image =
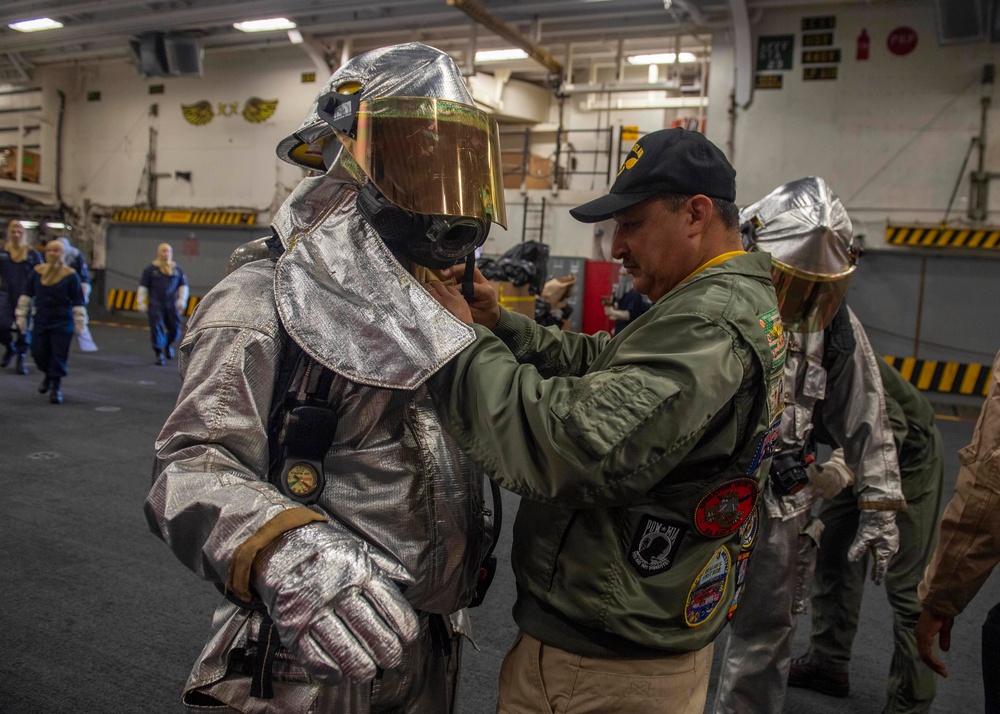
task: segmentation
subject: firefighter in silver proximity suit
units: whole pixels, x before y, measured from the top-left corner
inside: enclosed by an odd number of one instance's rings
[[[857,258],[850,219],[841,201],[821,178],[809,177],[784,185],[740,212],[746,247],[772,253],[772,278],[788,337],[784,379],[784,408],[771,475],[762,498],[757,546],[748,565],[745,589],[734,617],[718,686],[715,714],[781,712],[785,697],[797,603],[808,601],[812,572],[800,572],[799,563],[810,561],[799,552],[815,548],[823,525],[809,514],[824,485],[807,481],[837,476],[832,469],[806,471],[805,465],[817,442],[843,448],[846,463],[857,476],[854,487],[861,518],[848,558],[854,562],[870,551],[873,556],[873,581],[881,582],[900,541],[894,513],[905,508],[894,441],[888,417],[877,360],[861,324],[843,301]]]
[[[429,270],[452,265],[484,242],[491,222],[505,223],[497,127],[493,119],[476,108],[459,70],[446,54],[415,42],[358,55],[333,74],[299,130],[278,145],[279,157],[317,172],[301,182],[274,216],[271,258],[248,263],[228,275],[200,303],[178,352],[184,381],[176,407],[157,438],[153,485],[144,508],[151,528],[188,567],[226,592],[214,619],[214,634],[195,664],[183,694],[191,711],[290,712],[399,712],[429,714],[453,711],[461,635],[469,635],[467,612],[491,536],[482,475],[449,438],[425,386],[426,379],[476,338],[472,330],[441,307],[422,286]]]

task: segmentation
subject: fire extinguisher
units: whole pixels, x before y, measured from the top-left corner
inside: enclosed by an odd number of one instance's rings
[[[859,61],[869,60],[870,38],[866,29],[863,28],[860,33],[857,40],[856,59]]]

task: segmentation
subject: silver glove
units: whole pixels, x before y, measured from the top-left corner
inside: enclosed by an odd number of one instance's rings
[[[873,556],[872,573],[872,581],[877,584],[882,582],[886,574],[889,562],[899,547],[899,529],[895,522],[896,512],[891,510],[878,510],[862,509],[860,513],[859,524],[855,538],[848,551],[848,561],[853,562],[860,560],[869,550]]]
[[[842,449],[837,449],[831,455],[830,459],[822,464],[810,464],[807,468],[807,473],[809,477],[809,482],[814,492],[823,499],[833,499],[845,488],[854,483],[854,474],[846,464],[844,458],[844,453]]]
[[[418,635],[418,618],[393,579],[406,584],[412,580],[402,567],[375,553],[366,543],[338,530],[330,523],[308,525],[288,531],[258,555],[253,568],[253,584],[276,625],[282,644],[295,654],[300,663],[318,679],[335,682],[344,677],[357,681],[371,680],[376,674],[376,667],[393,668],[401,663],[404,646],[415,641]]]

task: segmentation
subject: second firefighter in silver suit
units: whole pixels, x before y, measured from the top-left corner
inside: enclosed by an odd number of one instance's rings
[[[894,513],[905,508],[894,441],[889,421],[876,356],[858,319],[842,301],[856,262],[851,223],[843,204],[821,178],[809,177],[785,185],[740,212],[747,246],[772,253],[772,273],[782,317],[788,333],[784,378],[784,409],[772,475],[764,492],[758,545],[748,565],[747,583],[733,621],[719,681],[715,713],[776,713],[782,710],[790,665],[795,615],[808,600],[812,578],[810,553],[819,541],[822,523],[809,514],[820,490],[802,481],[789,483],[796,473],[805,474],[805,456],[813,451],[816,440],[843,448],[846,462],[856,476],[854,487],[861,519],[848,556],[855,561],[871,551],[875,582],[880,582],[900,542]]]
[[[318,172],[301,182],[274,217],[270,258],[247,263],[227,276],[199,305],[178,352],[184,381],[177,404],[157,440],[154,482],[145,507],[151,528],[187,567],[220,587],[228,596],[216,612],[213,636],[197,660],[185,688],[184,702],[195,711],[227,707],[243,712],[405,712],[428,714],[453,711],[461,635],[469,632],[465,610],[476,590],[479,568],[490,541],[490,516],[484,501],[484,478],[444,430],[424,381],[474,339],[473,330],[449,314],[421,287],[429,269],[451,265],[481,245],[491,222],[505,223],[495,121],[475,108],[460,72],[447,55],[421,44],[407,44],[369,52],[348,62],[332,76],[301,128],[278,146],[279,157]],[[274,482],[274,440],[287,438],[288,419],[279,435],[267,427],[286,376],[293,389],[312,390],[314,404],[333,424],[317,470],[298,464]],[[303,353],[291,376],[281,374],[292,348]]]

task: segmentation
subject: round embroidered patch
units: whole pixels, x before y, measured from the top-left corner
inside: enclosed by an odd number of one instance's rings
[[[759,520],[759,508],[754,508],[748,518],[739,527],[741,549],[748,550],[753,546],[758,532]]]
[[[717,549],[692,584],[687,597],[685,612],[685,620],[687,625],[693,627],[702,625],[713,613],[723,598],[728,580],[731,562],[728,550],[724,546]]]
[[[757,482],[746,477],[727,482],[716,487],[703,497],[696,508],[694,516],[694,524],[699,533],[709,538],[721,538],[731,535],[746,521],[755,506],[757,494]]]

